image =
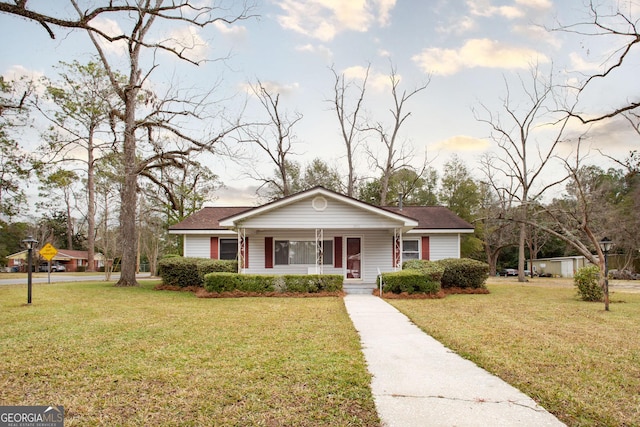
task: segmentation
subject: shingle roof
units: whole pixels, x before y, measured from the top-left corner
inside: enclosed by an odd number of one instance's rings
[[[408,217],[417,221],[418,225],[415,229],[474,229],[472,225],[460,218],[446,207],[438,206],[406,206],[401,210],[397,207],[385,207],[381,208],[390,212]],[[219,221],[228,217],[242,213],[256,207],[205,207],[179,223],[169,227],[170,230],[224,230],[225,228],[220,226]]]
[[[224,230],[225,228],[220,226],[219,221],[224,218],[238,214],[253,208],[254,207],[205,207],[188,217],[179,223],[169,227],[170,230]]]
[[[474,229],[474,226],[456,215],[454,212],[443,206],[405,206],[401,209],[398,207],[382,207],[394,213],[403,215],[418,221],[417,229]]]

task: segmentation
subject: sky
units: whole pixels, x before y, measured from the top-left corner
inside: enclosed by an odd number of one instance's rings
[[[460,157],[476,177],[482,178],[479,160],[485,154],[500,156],[487,124],[478,121],[473,111],[504,115],[503,103],[507,95],[515,111],[527,107],[526,89],[531,89],[531,68],[536,63],[541,76],[552,77],[556,83],[575,82],[578,77],[602,70],[626,40],[549,31],[545,29],[587,20],[588,9],[581,1],[525,0],[260,0],[252,10],[255,17],[230,25],[220,24],[197,30],[176,26],[157,26],[155,37],[167,37],[193,46],[189,54],[192,59],[220,59],[196,67],[162,54],[157,58],[160,64],[150,80],[159,90],[171,83],[196,91],[212,90],[219,107],[233,116],[246,104],[243,115],[248,121],[265,118],[246,88],[259,80],[273,93],[278,93],[283,111],[291,116],[301,114],[303,118],[295,127],[294,161],[305,164],[318,157],[346,172],[345,151],[335,114],[331,107],[334,80],[331,67],[356,85],[361,84],[364,71],[370,66],[365,105],[368,121],[390,124],[392,102],[389,76],[392,66],[400,80],[399,88],[409,92],[420,86],[428,85],[407,102],[405,111],[411,113],[401,128],[400,139],[414,154],[415,166],[427,159],[438,171],[454,154]],[[0,14],[0,36],[3,40],[0,73],[8,79],[22,75],[55,77],[57,61],[90,61],[93,51],[85,34],[56,28],[57,39],[51,40],[39,24]],[[640,55],[634,50],[627,66],[583,96],[579,109],[590,116],[638,98],[640,81],[637,77]],[[621,159],[638,146],[638,136],[623,119],[591,125],[587,147],[588,161],[605,167],[611,164],[597,150]],[[210,204],[225,205],[254,205],[257,182],[247,177],[247,169],[228,159],[208,157],[202,161],[213,169],[225,185]],[[241,146],[238,156],[254,158],[250,164],[267,176],[274,167],[253,147]],[[618,7],[635,20],[640,16],[640,7],[632,1],[601,0],[608,7]],[[362,178],[374,175],[361,145],[357,158],[358,173]],[[48,4],[56,14],[64,15],[70,9],[65,0],[53,0]],[[563,171],[558,162],[544,176],[540,184]],[[106,48],[116,61],[123,53],[122,46],[111,45]],[[572,121],[569,134],[580,135],[588,129]],[[36,146],[38,137],[30,134],[22,144],[29,150]],[[125,24],[104,19],[99,23],[104,29]],[[574,147],[569,142],[560,148],[559,155],[568,156]],[[538,146],[545,147],[545,132],[540,132]],[[367,142],[376,151],[374,137]]]

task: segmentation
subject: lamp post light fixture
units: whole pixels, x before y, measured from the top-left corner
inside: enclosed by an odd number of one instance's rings
[[[612,249],[613,245],[613,241],[608,238],[609,237],[604,237],[599,243],[600,248],[604,255],[604,263],[605,267],[604,276],[604,289],[605,307],[605,311],[609,311],[609,307],[608,270],[608,252]]]
[[[27,280],[28,288],[28,298],[27,304],[31,305],[32,299],[32,269],[33,271],[32,256],[33,246],[39,242],[30,235],[24,240],[21,242],[26,245],[28,250],[28,282]]]

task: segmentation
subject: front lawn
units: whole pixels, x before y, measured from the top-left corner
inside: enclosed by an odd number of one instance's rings
[[[199,299],[186,292],[153,291],[151,281],[138,288],[115,288],[109,283],[34,284],[33,304],[26,307],[26,286],[0,286],[0,405],[64,405],[66,425],[159,425],[274,426],[289,425],[322,426],[330,425],[375,426],[379,424],[369,386],[370,380],[360,348],[359,338],[346,312],[341,298],[275,298]]]
[[[439,300],[388,300],[421,328],[451,349],[505,380],[527,394],[570,426],[640,426],[640,294],[618,292],[611,295],[611,311],[605,313],[603,303],[590,303],[576,300],[576,290],[569,286],[550,286],[541,277],[528,284],[509,283],[489,284],[490,295],[451,295]]]

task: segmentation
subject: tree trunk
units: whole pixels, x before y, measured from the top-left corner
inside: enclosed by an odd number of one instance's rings
[[[520,226],[519,246],[518,267],[518,282],[525,282],[526,278],[524,274],[525,266],[525,255],[526,233],[526,225],[523,221]]]
[[[91,272],[95,271],[95,190],[95,172],[93,148],[93,129],[90,129],[89,138],[87,153],[88,153],[87,168],[88,205],[87,216],[88,231],[87,232],[87,271]]]
[[[119,287],[138,286],[136,275],[137,238],[136,223],[137,199],[137,170],[135,128],[135,104],[137,91],[132,86],[127,89],[125,105],[125,123],[123,153],[124,181],[121,193],[120,240],[122,250],[121,269],[121,279],[114,285]]]

